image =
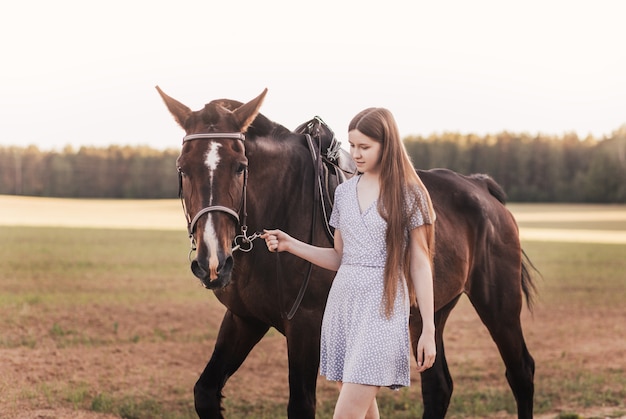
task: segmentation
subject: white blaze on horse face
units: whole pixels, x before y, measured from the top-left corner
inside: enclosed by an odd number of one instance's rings
[[[210,146],[205,158],[205,164],[209,171],[210,182],[212,182],[213,173],[216,169],[220,161],[219,153],[218,151],[222,144],[215,142],[211,142]]]
[[[203,237],[206,245],[209,250],[209,261],[210,279],[213,280],[217,279],[218,275],[217,268],[218,270],[219,260],[217,254],[218,242],[217,235],[214,226],[213,227],[212,213],[208,213]],[[222,144],[215,142],[211,142],[210,146],[205,158],[205,166],[207,167],[209,175],[209,190],[213,191],[213,182],[214,174],[220,161],[219,153],[218,151]],[[211,194],[209,206],[213,206],[213,197]]]

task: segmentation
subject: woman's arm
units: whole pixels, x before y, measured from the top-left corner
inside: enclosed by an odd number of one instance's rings
[[[423,326],[417,349],[418,372],[422,372],[431,367],[434,363],[436,354],[434,312],[433,274],[428,252],[426,229],[423,225],[412,230],[410,233],[409,249],[410,253],[410,270],[413,286],[416,293],[418,305],[422,319]]]
[[[304,259],[320,267],[333,271],[337,271],[340,265],[343,251],[343,243],[340,231],[335,228],[334,239],[334,248],[324,248],[311,245],[296,239],[281,230],[265,230],[261,237],[265,239],[268,250],[272,252],[276,251],[279,252],[286,251]]]

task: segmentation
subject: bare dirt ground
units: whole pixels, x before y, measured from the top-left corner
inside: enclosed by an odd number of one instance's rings
[[[94,391],[112,396],[135,394],[137,398],[162,397],[163,402],[178,400],[187,395],[191,403],[193,385],[210,357],[215,336],[210,335],[220,324],[224,309],[207,294],[207,298],[192,304],[162,302],[127,306],[96,305],[64,308],[40,314],[28,303],[19,308],[20,321],[6,324],[0,337],[5,342],[13,341],[18,336],[25,336],[37,344],[0,345],[0,418],[50,419],[55,418],[84,419],[103,419],[116,417],[85,410],[82,405],[85,393]],[[582,371],[626,370],[626,310],[622,307],[603,307],[597,310],[572,310],[566,305],[544,306],[540,300],[533,315],[523,311],[523,319],[528,347],[536,362],[536,392],[539,397],[546,384],[556,382],[563,371],[558,365],[576,366]],[[448,360],[453,379],[477,370],[481,386],[505,386],[504,369],[496,348],[471,306],[464,297],[453,312],[447,325],[445,337]],[[229,381],[225,390],[225,396],[253,402],[272,400],[287,404],[287,358],[284,338],[275,332],[265,337],[255,348],[242,367]],[[625,408],[587,408],[554,402],[547,412],[536,416],[541,419],[556,418],[562,412],[575,412],[586,417],[618,417]],[[144,228],[155,223],[163,225],[163,213],[152,216],[143,202],[130,202],[140,208],[142,216],[129,220],[127,206],[119,211],[131,226]],[[320,378],[318,382],[318,400],[334,400],[337,394],[335,386]],[[173,222],[165,228],[181,228],[179,208],[166,202],[166,210]],[[33,221],[42,212],[28,204],[32,214],[17,208],[15,216]],[[101,206],[101,202],[85,201],[79,213]],[[50,333],[55,324],[71,324],[71,330],[59,330],[55,336]],[[11,218],[3,201],[0,213],[5,222]],[[491,418],[510,418],[508,413],[496,413]],[[472,382],[455,381],[457,390]],[[414,373],[412,386],[419,388],[419,377]],[[61,218],[54,225],[65,225]],[[194,292],[204,292],[198,287]]]
[[[81,388],[98,389],[106,394],[127,393],[131,388],[139,396],[154,394],[170,394],[180,397],[180,393],[191,392],[194,383],[209,357],[213,340],[200,341],[179,339],[175,341],[143,339],[137,342],[118,342],[100,345],[61,345],[45,335],[48,324],[30,324],[31,333],[40,337],[36,348],[22,347],[0,349],[1,368],[0,385],[0,418],[54,418],[89,419],[113,417],[83,410],[59,407],[58,398],[68,400],[77,396]],[[623,339],[616,339],[615,329],[593,327],[604,316],[613,316],[615,324],[626,324],[626,316],[623,310],[606,310],[591,317],[588,313],[563,313],[557,308],[538,307],[534,316],[524,315],[528,345],[537,363],[537,388],[541,389],[541,381],[558,372],[554,367],[544,368],[558,360],[580,364],[581,368],[601,370],[608,367],[623,368],[626,364],[626,344]],[[252,402],[272,400],[287,403],[287,383],[286,349],[283,337],[276,333],[269,335],[256,347],[239,372],[232,377],[226,387],[225,395]],[[469,304],[462,302],[453,313],[447,327],[447,352],[452,374],[469,366],[476,369],[494,371],[482,378],[480,385],[505,385],[501,363],[496,349]],[[167,304],[136,306],[123,312],[116,310],[115,320],[120,323],[116,335],[132,334],[146,336],[153,330],[198,330],[200,318],[204,327],[218,327],[224,309],[215,304],[198,303],[194,305]],[[93,307],[82,311],[78,321],[74,312],[57,312],[52,315],[58,320],[68,317],[74,319],[74,327],[80,326],[106,341],[112,333],[105,325],[110,321],[102,311],[105,307]],[[586,411],[556,404],[548,414],[540,414],[539,418],[555,418],[560,412],[575,411],[588,417],[615,416],[615,410],[594,408]],[[318,398],[332,401],[337,395],[334,387],[320,378]],[[565,328],[561,319],[568,315],[569,323],[579,326]],[[67,386],[79,389],[72,395]],[[503,413],[491,417],[512,417]]]

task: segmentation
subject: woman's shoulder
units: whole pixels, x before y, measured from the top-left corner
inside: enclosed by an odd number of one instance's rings
[[[337,186],[335,194],[340,193],[351,188],[355,187],[355,186],[358,181],[358,179],[359,175],[355,175]]]
[[[407,197],[409,201],[416,201],[414,200],[420,201],[425,200],[425,192],[422,186],[416,183],[409,183],[404,185],[404,192]]]
[[[360,174],[356,174],[341,184],[344,185],[352,185],[358,183],[358,181],[361,175]]]
[[[405,203],[406,209],[410,218],[417,216],[422,219],[422,223],[431,224],[434,220],[434,218],[430,212],[428,201],[428,191],[426,191],[422,185],[415,183],[410,183],[405,186]]]

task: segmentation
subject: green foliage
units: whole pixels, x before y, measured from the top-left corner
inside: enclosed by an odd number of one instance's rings
[[[106,148],[82,147],[77,151],[67,148],[61,152],[53,151],[41,151],[36,147],[0,147],[0,194],[12,194],[38,196],[84,198],[137,198],[144,199],[173,198],[177,196],[177,186],[175,164],[179,152],[174,150],[159,151],[148,147],[112,146]]]
[[[464,174],[485,173],[493,177],[506,191],[510,202],[573,202],[626,203],[626,125],[609,137],[599,141],[589,137],[582,141],[574,134],[568,134],[560,138],[538,135],[533,137],[527,134],[516,135],[505,132],[495,135],[480,136],[445,133],[439,136],[421,137],[409,137],[405,139],[405,144],[415,166],[422,169],[447,168]]]
[[[102,230],[22,227],[2,227],[0,229],[0,280],[3,284],[0,296],[0,307],[9,302],[15,304],[15,300],[4,300],[2,294],[18,290],[23,291],[21,303],[32,305],[51,302],[66,303],[69,297],[73,304],[86,304],[106,300],[125,301],[129,298],[140,300],[148,294],[157,294],[169,299],[168,291],[176,289],[170,278],[186,273],[187,265],[185,249],[189,246],[185,235],[175,231]],[[132,279],[144,276],[150,271],[151,287],[147,289]],[[122,283],[124,296],[119,293]],[[154,268],[158,260],[158,269]]]
[[[597,311],[597,307],[619,307],[626,298],[626,288],[623,274],[626,270],[626,248],[622,245],[583,243],[567,243],[531,242],[524,245],[527,254],[541,273],[542,279],[538,279],[542,304],[562,304],[563,297],[567,296],[568,303],[574,305],[579,312],[582,310]]]
[[[91,410],[96,412],[105,413],[109,413],[113,412],[115,402],[112,397],[106,394],[98,393],[93,399],[91,403]]]
[[[464,174],[479,173],[489,174],[504,187],[511,202],[577,202],[626,203],[626,124],[605,138],[599,141],[590,136],[581,141],[575,134],[566,134],[561,137],[502,132],[495,135],[478,136],[473,134],[446,133],[425,137],[405,137],[405,144],[415,166],[422,169],[447,168]],[[173,198],[177,196],[177,183],[175,166],[178,150],[159,151],[148,147],[110,146],[106,148],[81,147],[77,152],[69,147],[62,151],[40,151],[36,146],[25,147],[0,147],[0,194],[86,198]]]
[[[182,404],[173,412],[166,409],[161,402],[152,398],[140,398],[127,396],[119,398],[113,396],[105,393],[99,393],[91,400],[90,409],[95,412],[114,414],[122,418],[127,419],[159,418],[168,419],[181,419],[197,417],[190,407],[188,403]]]

